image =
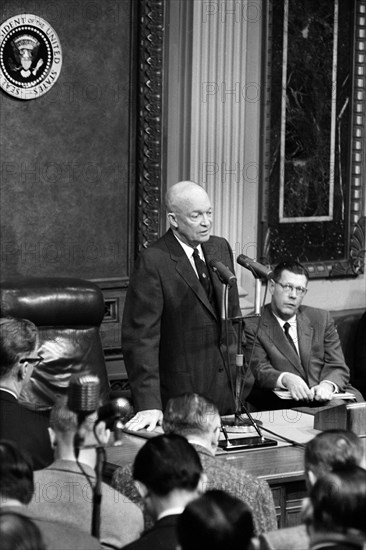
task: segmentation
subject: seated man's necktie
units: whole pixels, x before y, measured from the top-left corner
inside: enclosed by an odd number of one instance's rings
[[[283,326],[285,335],[290,344],[297,354],[298,354],[298,352],[294,342],[289,332],[290,326],[291,325],[287,322],[285,322]]]
[[[206,263],[200,258],[197,248],[194,248],[193,255],[194,262],[197,270],[198,275],[200,282],[205,290],[210,301],[212,300],[212,287],[211,282]]]

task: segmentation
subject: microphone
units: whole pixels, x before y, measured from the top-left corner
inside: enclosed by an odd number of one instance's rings
[[[68,391],[68,408],[72,411],[78,414],[83,414],[86,416],[98,409],[100,393],[100,382],[98,376],[90,374],[75,374],[71,376]]]
[[[230,285],[231,286],[236,283],[237,279],[235,275],[221,262],[216,260],[210,260],[209,265],[218,276],[222,283]]]
[[[100,393],[100,381],[97,375],[88,374],[75,374],[71,376],[68,391],[68,408],[72,411],[77,414],[78,420],[78,429],[74,439],[75,454],[78,456],[78,450],[82,445],[84,441],[84,437],[80,433],[80,428],[86,417],[98,409]]]
[[[98,410],[98,417],[97,422],[105,420],[106,422],[106,427],[114,430],[114,445],[120,444],[122,437],[124,426],[123,422],[130,413],[133,408],[127,398],[120,397],[113,400],[102,406]]]
[[[116,418],[126,417],[130,413],[132,408],[130,403],[129,403],[128,399],[121,397],[113,400],[100,407],[98,410],[98,421],[107,420],[111,418],[117,419]]]
[[[273,278],[273,271],[262,264],[257,262],[254,260],[242,254],[238,256],[237,261],[240,265],[251,271],[255,278],[268,279]]]

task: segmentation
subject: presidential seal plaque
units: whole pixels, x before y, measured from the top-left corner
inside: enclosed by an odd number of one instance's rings
[[[27,100],[37,98],[48,92],[58,79],[62,64],[62,51],[59,39],[55,31],[45,20],[38,16],[30,14],[21,14],[10,18],[0,25],[0,87],[9,94],[19,99]]]

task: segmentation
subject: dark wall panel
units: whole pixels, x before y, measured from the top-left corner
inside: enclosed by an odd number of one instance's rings
[[[1,278],[8,278],[17,275],[58,275],[102,279],[128,276],[128,243],[131,236],[130,168],[133,163],[130,149],[133,106],[131,99],[133,90],[131,56],[135,23],[130,0],[113,0],[93,1],[83,0],[33,1],[19,2],[6,0],[2,2],[1,22],[24,11],[38,15],[50,23],[58,35],[63,49],[63,65],[59,79],[50,91],[37,99],[25,101],[16,99],[1,90]]]

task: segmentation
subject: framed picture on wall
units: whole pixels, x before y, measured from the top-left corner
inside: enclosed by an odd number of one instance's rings
[[[264,57],[263,74],[264,82],[262,163],[260,236],[262,261],[272,265],[286,258],[296,259],[308,266],[311,277],[350,277],[363,272],[365,256],[365,219],[362,215],[364,194],[365,150],[365,137],[364,133],[366,88],[365,64],[366,0],[334,0],[301,2],[294,0],[268,0],[266,4],[266,17],[264,23]]]

